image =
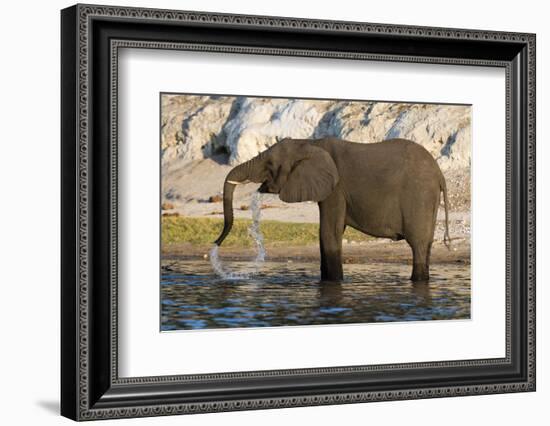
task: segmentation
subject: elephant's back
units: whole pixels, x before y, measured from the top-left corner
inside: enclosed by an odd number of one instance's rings
[[[403,196],[407,197],[411,194],[422,194],[432,198],[439,195],[440,188],[441,172],[435,159],[424,147],[412,141],[404,139],[391,139],[379,143],[363,144],[352,143],[344,156],[344,161],[337,167],[346,177],[347,187],[353,192],[352,186],[364,192],[368,192],[368,196],[376,200],[386,199],[390,202],[400,203]]]
[[[408,139],[402,139],[396,138],[394,139],[389,139],[375,143],[363,144],[366,148],[374,154],[378,152],[388,155],[392,154],[396,157],[406,158],[411,157],[420,160],[428,160],[435,161],[431,154],[421,145]]]
[[[359,143],[329,138],[326,148],[331,154],[340,172],[353,174],[355,179],[361,180],[365,177],[369,183],[376,182],[383,186],[395,184],[399,185],[405,180],[413,179],[428,180],[435,180],[438,185],[441,174],[438,164],[431,154],[421,145],[410,140],[396,138],[374,143]]]
[[[368,156],[370,160],[369,165],[376,168],[388,166],[392,168],[398,166],[405,175],[426,173],[432,175],[439,176],[440,172],[439,166],[433,157],[422,145],[406,139],[390,139],[378,143],[366,144],[365,146],[369,152]]]

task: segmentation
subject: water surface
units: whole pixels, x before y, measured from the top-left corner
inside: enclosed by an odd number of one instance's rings
[[[264,262],[260,273],[250,278],[229,280],[218,277],[207,260],[163,260],[161,279],[161,331],[178,330],[330,324],[433,320],[470,319],[470,266],[462,264],[441,264],[431,265],[431,279],[429,284],[413,284],[409,279],[411,269],[409,265],[386,263],[344,265],[345,280],[340,284],[319,282],[319,263],[294,263]],[[231,268],[243,271],[254,269],[254,262],[231,262]]]

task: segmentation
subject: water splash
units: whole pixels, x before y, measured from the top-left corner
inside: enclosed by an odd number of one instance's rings
[[[242,272],[229,271],[223,264],[223,263],[219,257],[219,245],[214,245],[210,251],[210,262],[215,273],[223,279],[232,280],[247,279],[258,273],[262,264],[265,260],[266,253],[264,245],[264,239],[259,227],[261,212],[261,195],[259,192],[255,192],[251,198],[250,209],[252,213],[252,223],[248,229],[248,233],[254,241],[256,249],[256,255],[253,261],[253,265],[251,270]]]

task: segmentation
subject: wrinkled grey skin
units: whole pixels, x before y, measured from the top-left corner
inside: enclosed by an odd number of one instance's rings
[[[282,201],[289,202],[315,201],[319,204],[320,219],[321,280],[326,281],[339,281],[343,279],[342,258],[342,236],[346,225],[372,236],[397,240],[405,239],[412,248],[413,258],[413,268],[411,280],[415,282],[429,280],[429,261],[441,191],[444,195],[446,232],[445,243],[448,239],[448,205],[445,179],[433,157],[420,145],[404,139],[394,139],[372,144],[353,143],[333,138],[315,140],[302,140],[284,139],[252,159],[232,169],[227,176],[224,185],[224,229],[215,243],[219,246],[231,230],[233,222],[233,193],[236,185],[250,182],[261,183],[260,192],[278,194]]]

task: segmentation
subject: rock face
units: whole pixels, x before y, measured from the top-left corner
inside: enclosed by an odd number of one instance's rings
[[[331,136],[355,142],[370,143],[393,138],[406,138],[421,144],[436,158],[442,170],[468,170],[470,164],[471,142],[471,107],[463,105],[414,104],[399,103],[263,98],[221,96],[163,95],[162,100],[161,136],[163,169],[172,169],[200,159],[215,157],[233,166],[249,159],[268,148],[282,138],[319,138]]]

